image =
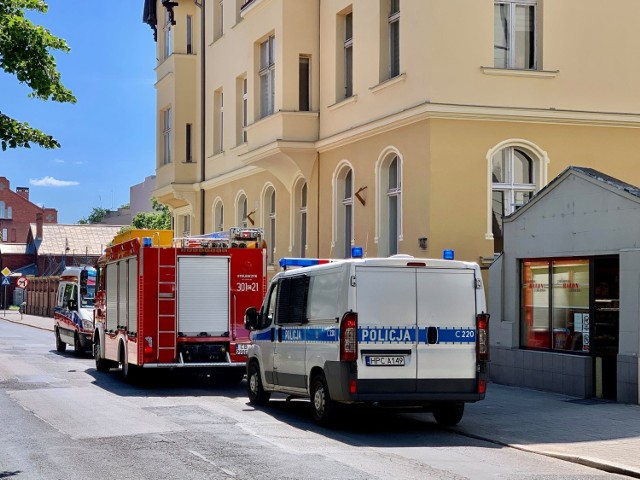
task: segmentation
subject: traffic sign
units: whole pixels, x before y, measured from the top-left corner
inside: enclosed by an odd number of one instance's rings
[[[3,276],[7,277],[11,274],[11,270],[6,267],[4,267],[4,268],[1,272]]]
[[[2,285],[5,286],[10,285],[10,281],[9,277],[5,276],[4,276],[2,281]]]
[[[23,277],[19,277],[16,282],[17,287],[20,288],[24,289],[28,287],[29,283],[28,279],[26,277],[22,276]]]

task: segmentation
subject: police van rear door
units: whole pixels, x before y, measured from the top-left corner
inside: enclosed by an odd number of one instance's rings
[[[417,347],[417,384],[418,392],[473,392],[476,388],[476,326],[476,286],[475,271],[460,264],[457,268],[452,265],[450,268],[418,268],[416,277],[417,281],[417,324],[419,332]]]
[[[416,269],[404,266],[356,265],[356,310],[358,314],[358,356],[357,367],[360,393],[415,392],[417,368]]]

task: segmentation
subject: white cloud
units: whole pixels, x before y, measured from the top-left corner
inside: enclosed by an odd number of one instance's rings
[[[65,161],[61,159],[55,159],[54,162],[57,163],[61,164],[65,163]]]
[[[85,163],[82,161],[76,161],[75,164],[77,165],[81,165]]]
[[[63,187],[79,185],[79,182],[75,181],[71,181],[59,180],[49,176],[46,176],[40,179],[30,179],[29,184],[33,186],[56,187]]]

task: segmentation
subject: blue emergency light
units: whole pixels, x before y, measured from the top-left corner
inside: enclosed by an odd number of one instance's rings
[[[331,261],[326,259],[302,258],[280,258],[279,263],[280,267],[285,269],[289,267],[306,267],[316,265],[329,263]]]
[[[144,237],[142,238],[143,242],[143,247],[152,247],[152,237]]]
[[[454,254],[454,250],[449,249],[445,249],[443,252],[443,259],[448,260],[454,260],[455,255]]]
[[[351,250],[351,257],[354,258],[363,258],[363,248],[361,247],[352,247]]]

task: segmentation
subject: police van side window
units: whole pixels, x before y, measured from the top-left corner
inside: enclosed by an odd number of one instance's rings
[[[269,294],[268,301],[266,305],[265,314],[263,320],[264,324],[260,328],[266,328],[272,324],[275,316],[276,302],[278,287],[277,282],[270,291]]]
[[[307,304],[310,279],[305,275],[298,275],[300,276],[289,277],[281,279],[280,284],[280,290],[277,303],[276,324],[302,324],[307,322]]]

